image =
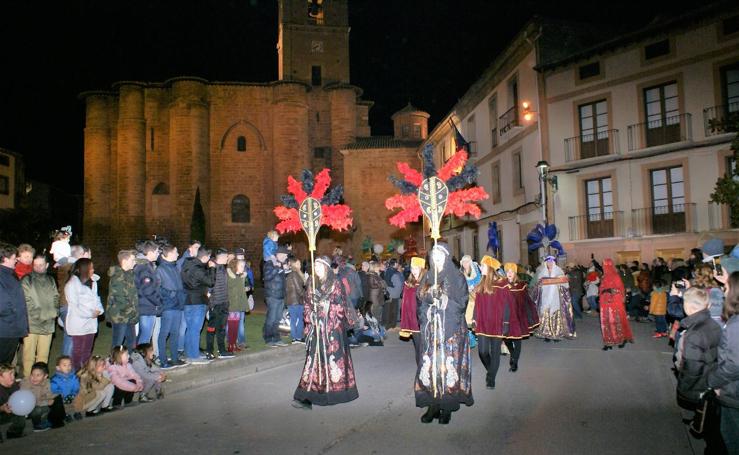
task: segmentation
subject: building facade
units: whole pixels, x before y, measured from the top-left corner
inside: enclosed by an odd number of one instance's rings
[[[8,149],[0,148],[0,209],[10,210],[18,208],[21,197],[24,195],[25,187],[25,169],[23,159],[21,155]]]
[[[118,249],[131,246],[137,239],[164,236],[179,246],[190,240],[190,228],[196,192],[200,194],[206,222],[206,242],[212,246],[245,247],[250,260],[261,259],[261,240],[277,221],[271,210],[281,203],[280,196],[287,192],[287,175],[298,176],[302,169],[332,169],[333,185],[344,184],[343,156],[339,151],[356,142],[356,137],[370,137],[368,114],[371,103],[361,100],[362,90],[349,84],[348,12],[346,0],[325,0],[320,7],[320,15],[307,13],[305,0],[280,0],[279,5],[279,34],[277,46],[280,80],[269,83],[220,82],[194,77],[178,77],[162,82],[121,81],[113,85],[112,90],[81,93],[86,105],[85,142],[84,240],[109,261]],[[323,241],[321,248],[327,253],[333,246],[331,241]]]
[[[716,180],[735,164],[729,144],[736,134],[725,130],[720,121],[739,111],[739,9],[727,10],[708,8],[661,22],[541,67],[546,89],[550,175],[556,176],[556,190],[550,186],[552,216],[560,231],[569,258],[584,264],[593,253],[597,258],[612,257],[618,262],[637,260],[647,263],[656,257],[687,257],[691,249],[699,246],[709,237],[722,237],[729,246],[739,241],[739,230],[730,226],[728,208],[709,203]]]

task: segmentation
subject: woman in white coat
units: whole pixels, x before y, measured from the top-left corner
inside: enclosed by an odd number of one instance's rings
[[[73,367],[77,371],[84,366],[91,356],[94,339],[98,329],[98,318],[104,310],[97,292],[97,284],[94,278],[94,269],[92,261],[87,258],[81,258],[76,261],[64,289],[65,294],[68,304],[68,310],[65,322],[66,331],[73,339],[72,361]]]

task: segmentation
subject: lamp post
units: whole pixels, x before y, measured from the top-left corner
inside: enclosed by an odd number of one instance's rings
[[[550,167],[548,161],[542,160],[536,164],[536,168],[538,172],[540,185],[540,201],[542,213],[542,221],[546,227],[547,221],[547,193],[546,188],[547,174]]]

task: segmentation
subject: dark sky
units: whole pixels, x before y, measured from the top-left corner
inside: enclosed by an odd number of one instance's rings
[[[117,80],[161,81],[180,75],[196,75],[210,80],[267,81],[276,79],[277,0],[186,0],[168,1],[146,0],[107,1],[103,0],[20,1],[12,0],[0,3],[0,146],[22,153],[26,158],[28,175],[72,192],[82,192],[84,106],[76,97],[83,90],[106,89]],[[676,1],[639,1],[425,0],[350,0],[351,78],[375,104],[370,119],[374,134],[391,134],[390,115],[409,101],[431,114],[431,127],[443,117],[529,18],[534,14],[611,25],[644,25],[665,8],[675,11]]]

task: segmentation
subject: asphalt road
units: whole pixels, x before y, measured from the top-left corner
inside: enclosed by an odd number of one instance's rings
[[[524,342],[519,372],[508,373],[505,357],[498,374],[496,390],[484,389],[484,370],[473,350],[473,390],[475,405],[455,413],[449,425],[423,424],[418,420],[423,411],[415,407],[412,392],[414,365],[412,344],[397,341],[397,333],[390,333],[385,347],[365,347],[352,351],[360,397],[352,403],[308,411],[291,408],[291,399],[303,363],[298,362],[221,383],[168,396],[163,401],[147,404],[71,424],[63,429],[47,431],[2,444],[2,454],[74,453],[79,454],[119,453],[294,454],[465,454],[488,453],[515,454],[690,454],[702,452],[702,446],[687,435],[674,399],[674,380],[669,368],[671,356],[665,340],[652,340],[653,324],[633,324],[637,342],[621,350],[601,351],[597,320],[592,317],[578,324],[578,339],[552,344],[533,339]]]

